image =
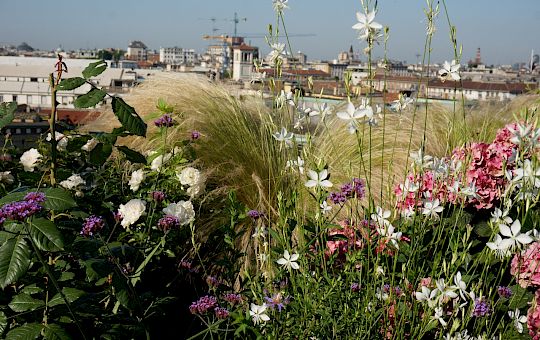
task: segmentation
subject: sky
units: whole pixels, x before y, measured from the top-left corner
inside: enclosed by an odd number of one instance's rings
[[[0,45],[7,43],[18,44],[24,41],[35,48],[51,50],[61,46],[67,50],[114,47],[126,49],[130,40],[141,40],[151,49],[175,46],[196,49],[200,54],[210,42],[202,40],[202,35],[212,33],[212,17],[216,18],[217,34],[232,34],[234,13],[248,20],[238,23],[239,35],[261,35],[267,32],[268,24],[276,23],[271,0],[155,0],[149,1],[119,0],[0,0]],[[481,48],[483,62],[489,65],[509,64],[528,61],[532,49],[540,54],[540,0],[446,0],[450,21],[457,29],[458,44],[463,48],[462,63],[474,58],[477,48]],[[360,0],[289,0],[289,9],[285,11],[285,24],[289,34],[310,34],[314,36],[290,37],[293,51],[302,51],[311,59],[334,60],[340,51],[348,50],[351,45],[360,52],[366,44],[356,39],[357,33],[350,27],[357,22],[354,14],[361,9]],[[418,60],[416,55],[424,52],[426,21],[424,11],[426,0],[379,0],[376,21],[389,28],[388,57],[413,63]],[[453,59],[454,49],[449,37],[449,25],[441,1],[441,10],[436,22],[437,31],[432,42],[431,61],[436,62]],[[247,42],[259,47],[265,53],[270,50],[262,38],[246,38]],[[381,46],[374,50],[375,57],[383,55],[384,51]]]

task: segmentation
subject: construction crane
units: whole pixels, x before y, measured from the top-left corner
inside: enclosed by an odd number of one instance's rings
[[[222,43],[222,59],[223,59],[220,72],[222,77],[224,77],[226,71],[229,63],[228,52],[227,54],[228,46],[227,41],[229,37],[224,35],[218,36],[203,35],[203,39],[206,40],[214,40],[221,41]]]
[[[235,11],[234,16],[234,18],[232,19],[226,19],[226,20],[234,23],[234,37],[238,36],[237,35],[237,25],[242,21],[246,22],[247,20],[247,18],[238,18],[238,15]]]
[[[216,17],[213,17],[209,18],[198,18],[198,20],[212,21],[212,34],[214,34],[215,35],[217,31],[221,30],[215,26],[216,22],[218,19]]]

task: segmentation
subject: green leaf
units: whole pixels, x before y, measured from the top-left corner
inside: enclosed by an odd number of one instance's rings
[[[70,303],[76,300],[86,293],[83,291],[74,288],[66,287],[65,286],[62,290],[66,298]],[[65,302],[60,293],[55,294],[53,298],[49,300],[48,305],[50,307],[52,307],[58,305],[64,304]]]
[[[86,83],[86,79],[79,77],[75,77],[71,78],[67,78],[62,80],[58,85],[57,90],[62,91],[68,91],[73,90],[81,86]]]
[[[63,328],[58,325],[54,324],[49,324],[44,326],[44,339],[49,340],[70,340],[71,338],[68,334]]]
[[[54,223],[47,219],[43,218],[32,218],[28,224],[29,228],[29,232],[32,239],[36,245],[40,250],[52,252],[62,250],[64,246],[62,234],[57,228]]]
[[[7,328],[8,324],[7,318],[4,312],[0,311],[0,336],[2,335]]]
[[[30,323],[13,329],[7,333],[5,340],[27,340],[36,339],[40,334],[43,327],[41,324],[35,323]]]
[[[100,166],[104,164],[111,154],[112,152],[112,145],[110,144],[99,143],[96,146],[90,153],[89,158],[90,163]]]
[[[9,124],[13,121],[14,117],[14,112],[16,111],[17,107],[17,102],[12,102],[8,103],[0,103],[0,129]]]
[[[85,79],[89,79],[89,78],[97,76],[103,72],[107,67],[107,63],[103,60],[99,60],[99,61],[91,63],[83,70],[82,74]]]
[[[117,149],[124,154],[129,161],[133,163],[139,163],[146,164],[146,158],[141,154],[140,153],[125,146],[117,146]]]
[[[146,133],[147,125],[136,112],[134,108],[125,103],[124,100],[118,97],[113,97],[112,104],[113,111],[118,118],[124,128],[128,131],[136,135],[145,137]]]
[[[60,278],[57,280],[61,282],[64,281],[68,281],[74,278],[75,276],[76,275],[72,272],[62,272]]]
[[[34,284],[31,285],[25,286],[21,291],[21,293],[24,293],[30,295],[39,293],[43,291],[43,289]]]
[[[7,241],[0,248],[0,287],[4,288],[17,280],[25,274],[30,264],[30,250],[27,243],[24,238],[24,237],[20,235]]]
[[[160,98],[159,97],[156,107],[159,110],[163,113],[171,113],[174,111],[174,107],[170,105],[168,105],[166,101],[164,99]]]
[[[24,293],[21,293],[13,298],[9,305],[9,306],[13,311],[18,313],[22,312],[31,311],[41,307],[46,304],[41,300],[35,299],[29,295]]]
[[[110,274],[114,269],[108,261],[100,259],[90,259],[86,261],[85,260],[84,264],[86,268],[86,275],[89,281],[93,281],[97,280]]]
[[[0,199],[0,207],[8,203],[10,203],[23,200],[28,191],[23,191],[25,192],[16,192],[10,193],[4,196]]]
[[[73,104],[77,108],[88,108],[93,107],[102,101],[107,94],[107,93],[99,89],[93,88],[87,93],[83,95],[77,97]]]
[[[73,208],[77,206],[76,202],[73,199],[70,193],[64,189],[60,188],[48,188],[40,191],[45,192],[46,199],[43,205],[46,209],[53,210],[57,212],[67,210]]]

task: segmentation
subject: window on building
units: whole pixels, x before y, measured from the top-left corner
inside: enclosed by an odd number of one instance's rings
[[[25,131],[26,134],[31,134],[32,133],[31,128],[26,128]]]
[[[13,95],[13,97],[12,101],[13,101],[17,102],[17,98],[18,100],[17,95]]]
[[[15,134],[21,134],[21,129],[20,128],[16,128],[15,130]]]
[[[30,80],[30,82],[38,82],[38,78],[36,77],[31,77]]]
[[[0,95],[0,102],[4,102],[4,98],[3,95]]]

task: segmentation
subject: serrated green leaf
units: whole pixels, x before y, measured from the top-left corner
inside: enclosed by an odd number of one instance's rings
[[[46,195],[46,199],[43,205],[46,209],[53,210],[57,212],[64,211],[73,208],[77,206],[76,202],[73,199],[70,193],[64,189],[60,188],[49,188],[41,190]]]
[[[17,103],[15,102],[11,102],[9,103],[0,103],[0,129],[9,124],[13,121],[14,117],[14,112],[16,111],[17,107]]]
[[[112,104],[113,111],[118,118],[123,127],[128,131],[136,135],[145,137],[146,133],[147,125],[136,112],[134,108],[124,102],[124,100],[118,97],[113,97]]]
[[[139,163],[146,164],[146,158],[141,154],[140,153],[125,146],[117,146],[117,149],[124,154],[129,161],[133,163]]]
[[[68,281],[74,278],[75,276],[76,275],[72,272],[62,272],[60,278],[57,280],[61,282],[64,281]]]
[[[62,290],[66,298],[70,303],[76,300],[86,293],[84,293],[84,291],[73,288],[68,287],[64,287]],[[50,307],[52,307],[58,305],[64,304],[65,302],[60,293],[55,294],[53,298],[49,300],[48,305]]]
[[[0,336],[4,333],[7,328],[8,324],[7,318],[4,312],[0,311]]]
[[[43,291],[43,289],[34,284],[31,285],[25,286],[21,291],[21,293],[24,293],[30,295],[39,293]]]
[[[102,101],[107,94],[107,93],[99,89],[93,88],[87,93],[83,95],[77,97],[73,103],[76,108],[88,108],[96,106],[96,105]]]
[[[31,311],[40,308],[46,304],[41,300],[36,299],[25,293],[21,293],[14,297],[8,306],[15,312],[22,312]]]
[[[25,274],[30,264],[30,250],[27,243],[24,238],[24,237],[20,235],[9,240],[0,247],[0,287],[4,288],[17,280]]]
[[[81,86],[86,83],[86,79],[79,77],[74,77],[72,78],[68,78],[64,79],[58,84],[57,89],[57,90],[62,91],[70,91],[75,89]]]
[[[110,144],[98,143],[94,149],[90,152],[89,157],[89,161],[93,164],[99,166],[103,165],[112,153],[112,145]]]
[[[57,228],[53,222],[44,218],[32,218],[28,224],[30,236],[34,242],[38,249],[52,252],[62,250],[64,246],[62,234]]]
[[[63,328],[58,325],[54,324],[48,324],[44,326],[44,339],[49,340],[70,340],[71,338],[68,334]]]
[[[43,327],[41,324],[35,323],[30,323],[13,329],[7,333],[5,340],[27,340],[36,339],[40,334]]]
[[[103,60],[99,60],[99,61],[91,63],[83,70],[82,74],[85,79],[89,79],[89,78],[97,76],[103,72],[107,67],[107,63]]]

